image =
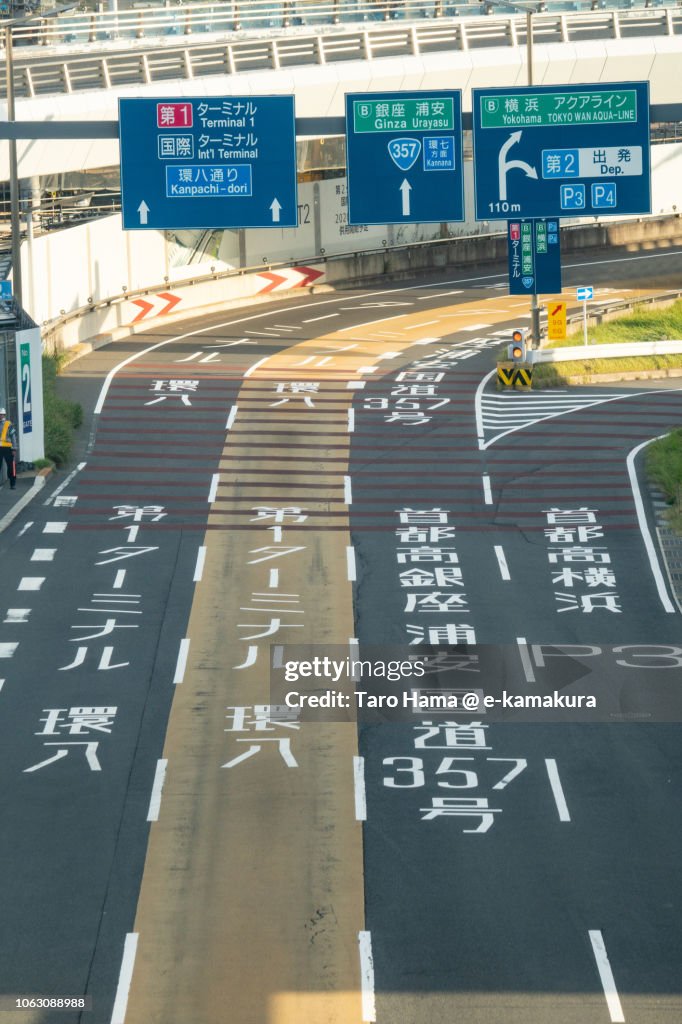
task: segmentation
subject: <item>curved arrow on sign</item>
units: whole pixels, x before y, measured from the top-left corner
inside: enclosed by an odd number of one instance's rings
[[[509,138],[502,146],[499,153],[498,162],[499,193],[500,201],[507,201],[507,184],[506,177],[509,170],[515,169],[519,169],[524,171],[527,177],[537,179],[538,175],[537,171],[534,166],[520,160],[515,160],[507,161],[506,158],[509,151],[512,147],[520,141],[523,132],[520,130],[510,134]]]

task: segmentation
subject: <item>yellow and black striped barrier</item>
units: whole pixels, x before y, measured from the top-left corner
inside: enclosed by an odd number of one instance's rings
[[[523,390],[531,389],[532,385],[532,375],[533,369],[532,364],[527,363],[519,364],[512,361],[499,361],[497,364],[497,386],[498,390],[505,388],[517,388]]]

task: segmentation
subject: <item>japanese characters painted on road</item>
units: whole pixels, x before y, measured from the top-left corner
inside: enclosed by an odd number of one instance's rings
[[[294,97],[288,96],[119,99],[119,122],[123,227],[127,230],[144,229],[201,228],[294,227],[298,226]]]
[[[510,295],[553,294],[561,292],[561,269],[559,223],[558,219],[552,220],[537,219],[526,221],[508,221],[508,251],[509,291]]]
[[[475,199],[475,216],[477,220],[580,216],[643,214],[651,213],[649,121],[649,87],[647,81],[603,84],[536,86],[472,90]]]
[[[461,93],[457,90],[418,92],[356,93],[346,95],[346,142],[348,201],[348,223],[352,225],[422,223],[463,221],[464,216],[461,106]]]

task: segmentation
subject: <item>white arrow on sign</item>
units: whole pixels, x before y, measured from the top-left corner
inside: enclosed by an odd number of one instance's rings
[[[538,175],[537,170],[531,165],[523,161],[517,160],[506,161],[509,150],[520,141],[522,134],[521,130],[511,133],[509,138],[501,147],[498,159],[499,185],[499,193],[500,201],[507,201],[507,187],[506,176],[509,171],[516,168],[524,171],[527,177],[537,179]]]
[[[273,223],[280,222],[280,212],[282,207],[276,197],[275,197],[269,207],[272,212],[272,217]]]
[[[150,209],[144,200],[142,200],[137,209],[139,214],[140,224],[145,225],[148,223],[148,213]]]
[[[410,216],[410,194],[412,187],[405,178],[399,188],[402,194],[402,216]]]

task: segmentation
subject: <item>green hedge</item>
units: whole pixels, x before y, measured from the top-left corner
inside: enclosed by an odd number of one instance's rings
[[[42,359],[45,442],[45,456],[59,466],[67,462],[71,453],[74,430],[81,426],[83,419],[83,409],[79,403],[60,398],[56,392],[56,381],[61,361],[59,356],[44,354]]]

